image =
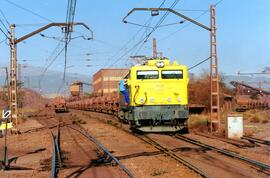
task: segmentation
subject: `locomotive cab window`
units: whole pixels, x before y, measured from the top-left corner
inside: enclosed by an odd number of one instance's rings
[[[137,79],[158,79],[159,75],[158,71],[156,70],[142,70],[144,71],[140,70],[142,71],[137,71]]]
[[[163,70],[162,69],[161,74],[162,79],[183,79],[183,70]]]

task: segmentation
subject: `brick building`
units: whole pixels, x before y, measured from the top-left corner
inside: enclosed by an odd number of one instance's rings
[[[93,87],[93,93],[100,95],[116,92],[118,92],[118,87],[119,81],[125,77],[128,74],[129,70],[130,69],[126,69],[122,68],[123,69],[118,68],[120,69],[102,69],[93,75],[93,79],[92,83]]]

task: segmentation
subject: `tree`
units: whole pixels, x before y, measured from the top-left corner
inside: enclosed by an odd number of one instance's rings
[[[210,94],[211,90],[210,85],[210,76],[208,71],[207,70],[203,70],[200,74],[199,76],[190,75],[192,76],[190,79],[188,88],[189,94],[189,103],[192,104],[201,104],[205,106],[209,111],[210,109]],[[224,80],[225,78],[223,74],[220,74],[220,102],[222,105],[223,99],[223,95],[221,94],[225,93],[230,95],[234,94],[233,93],[232,89],[228,88],[225,83]]]

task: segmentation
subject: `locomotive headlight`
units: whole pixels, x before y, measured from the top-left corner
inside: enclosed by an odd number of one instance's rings
[[[142,98],[140,98],[140,102],[143,103],[144,103],[145,100]]]
[[[150,99],[150,102],[154,103],[155,100],[152,96]]]
[[[170,96],[168,99],[168,102],[172,102],[172,98]]]
[[[157,63],[156,61],[156,66],[159,68],[163,68],[165,66],[164,61],[158,61]]]
[[[179,97],[177,97],[177,101],[180,102],[181,102],[181,98]]]

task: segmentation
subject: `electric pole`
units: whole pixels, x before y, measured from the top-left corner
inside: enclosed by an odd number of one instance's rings
[[[8,70],[8,66],[6,66],[5,69],[6,78],[5,79],[6,90],[7,100],[7,107],[9,105],[10,95],[9,83]]]
[[[18,76],[19,88],[22,88],[22,82],[21,77],[22,65],[20,64],[18,64]]]
[[[210,99],[211,103],[210,107],[210,132],[214,131],[213,130],[213,124],[217,125],[217,130],[221,129],[220,128],[220,101],[219,82],[218,63],[217,49],[216,30],[216,23],[215,6],[211,4],[210,9],[210,58],[210,80],[211,94]]]
[[[157,58],[157,49],[156,38],[153,38],[153,57],[154,59]]]
[[[15,35],[14,28],[15,30],[15,25],[13,24],[11,25],[10,26],[10,77],[11,81],[10,86],[11,84],[10,91],[10,101],[11,117],[14,122],[15,119],[15,124],[17,128],[18,120],[18,108],[17,103],[18,105],[17,96],[17,55],[16,48]]]

